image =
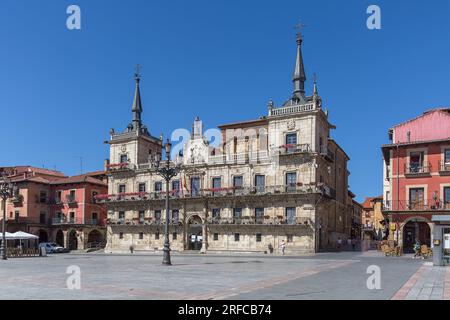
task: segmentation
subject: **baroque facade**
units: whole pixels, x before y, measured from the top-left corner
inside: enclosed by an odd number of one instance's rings
[[[229,124],[219,126],[214,139],[203,131],[203,125],[199,118],[195,119],[190,136],[172,156],[173,162],[182,164],[183,170],[170,183],[169,191],[165,189],[163,179],[156,174],[154,161],[162,158],[162,137],[153,137],[141,121],[142,107],[140,92],[140,75],[136,74],[136,87],[132,111],[133,119],[124,132],[118,133],[110,129],[110,157],[105,165],[109,176],[108,194],[97,196],[98,201],[105,202],[108,208],[107,252],[123,252],[131,250],[162,251],[164,239],[165,205],[164,199],[168,192],[170,196],[170,224],[169,228],[171,249],[176,251],[197,250],[204,252],[277,252],[282,241],[286,242],[286,253],[296,254],[313,253],[333,247],[338,238],[347,239],[352,234],[352,210],[348,210],[349,203],[347,162],[349,158],[340,146],[331,137],[330,131],[336,127],[329,122],[328,112],[324,111],[315,81],[312,96],[305,95],[305,83],[306,79],[302,55],[302,36],[298,33],[296,63],[293,77],[294,89],[292,97],[279,107],[270,100],[267,115],[255,120]]]

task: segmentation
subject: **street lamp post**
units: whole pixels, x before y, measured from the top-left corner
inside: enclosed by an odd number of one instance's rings
[[[175,166],[171,166],[170,158],[170,154],[172,145],[168,139],[164,146],[166,155],[166,159],[165,163],[162,167],[158,158],[154,164],[157,174],[161,176],[166,182],[166,201],[165,205],[166,209],[165,236],[164,246],[163,251],[163,265],[171,265],[170,251],[169,234],[169,223],[170,225],[169,212],[170,208],[169,203],[169,184],[171,179],[176,176],[180,172],[181,168],[179,165]]]
[[[13,185],[6,176],[2,176],[0,182],[0,197],[2,200],[2,210],[3,214],[2,225],[2,243],[0,249],[0,255],[2,260],[7,260],[6,237],[6,203],[7,199],[12,198],[13,195],[15,191]]]

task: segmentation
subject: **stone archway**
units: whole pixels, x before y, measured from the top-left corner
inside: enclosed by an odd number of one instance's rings
[[[188,250],[192,250],[201,251],[204,240],[203,229],[203,221],[200,216],[196,215],[194,215],[189,218],[187,228],[187,246],[186,246]]]
[[[47,231],[46,231],[42,229],[41,228],[38,232],[39,242],[42,243],[44,242],[48,242],[48,235]]]
[[[62,230],[58,230],[56,233],[55,238],[56,245],[57,244],[62,247],[65,247],[64,242],[64,234]]]
[[[69,250],[77,250],[78,248],[78,243],[77,234],[76,230],[72,229],[68,234],[68,246]]]
[[[87,242],[89,244],[95,243],[100,244],[102,241],[103,243],[103,236],[101,232],[96,229],[95,229],[90,232],[89,231]]]
[[[414,251],[413,247],[417,239],[421,245],[431,246],[431,238],[432,230],[431,223],[422,217],[414,217],[405,221],[402,226],[401,230],[403,251],[406,253],[413,253]]]

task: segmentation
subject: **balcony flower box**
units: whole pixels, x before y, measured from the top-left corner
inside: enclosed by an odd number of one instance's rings
[[[19,194],[15,196],[12,200],[13,203],[16,204],[22,203],[24,198],[23,195]]]

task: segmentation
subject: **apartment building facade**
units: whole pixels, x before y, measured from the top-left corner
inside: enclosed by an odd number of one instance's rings
[[[63,173],[57,171],[26,166],[15,167],[0,168],[18,188],[18,193],[11,199],[7,201],[7,232],[13,232],[22,231],[37,235],[40,242],[55,242],[62,246],[72,250],[83,249],[89,245],[104,242],[106,229],[106,209],[104,205],[97,203],[94,197],[107,191],[106,175],[102,172],[96,172],[67,178]]]
[[[450,108],[438,108],[426,112],[422,115],[406,122],[393,127],[388,131],[392,143],[382,146],[384,161],[384,192],[383,215],[391,222],[391,238],[398,241],[405,251],[411,251],[413,244],[418,239],[423,244],[432,245],[432,237],[433,229],[432,216],[449,214],[450,210]]]

